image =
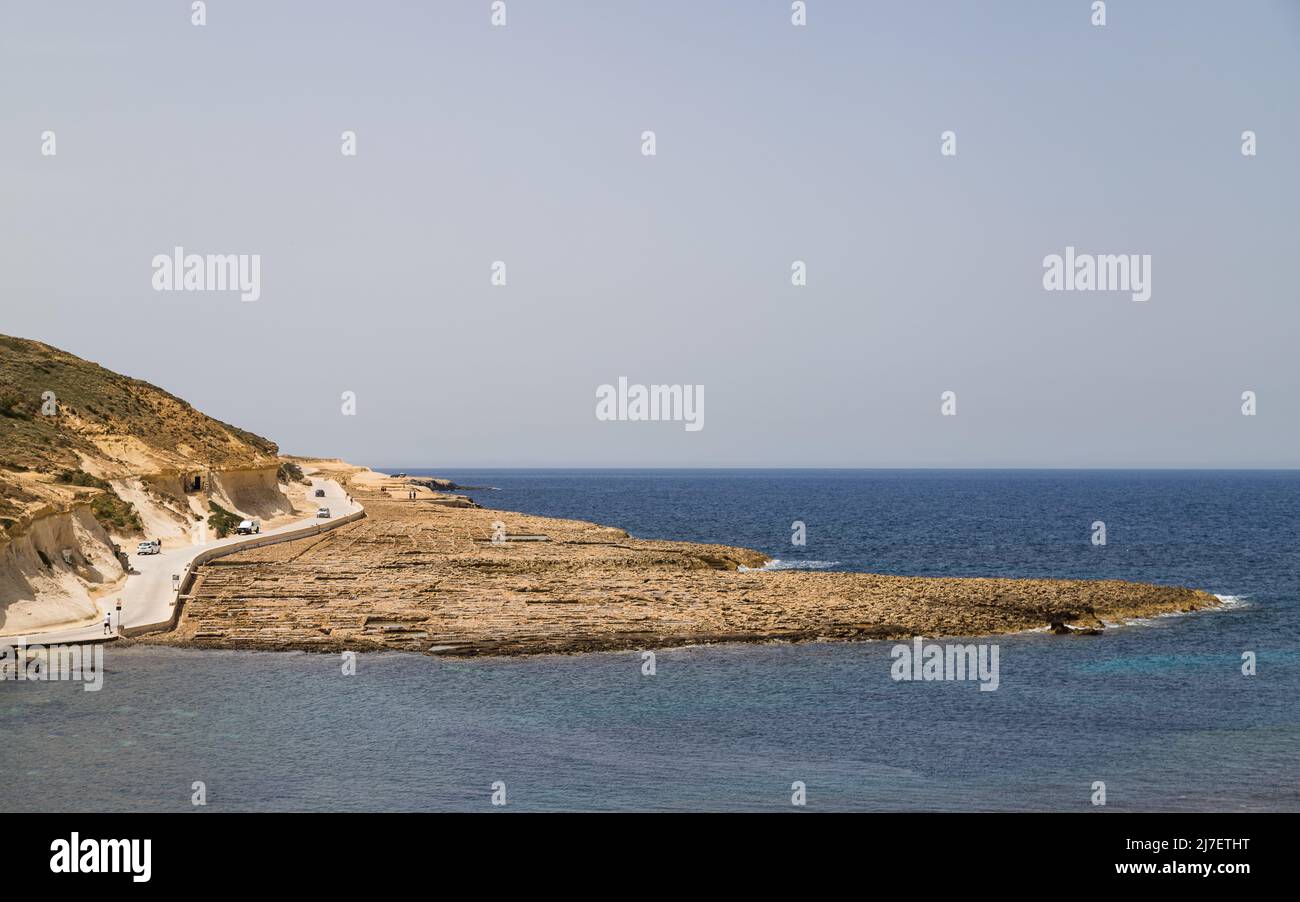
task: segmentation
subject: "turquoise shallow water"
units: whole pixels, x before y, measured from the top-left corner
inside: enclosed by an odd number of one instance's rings
[[[970,682],[897,683],[889,678],[891,643],[730,646],[660,651],[655,677],[643,676],[639,653],[462,661],[393,654],[360,656],[357,675],[343,677],[336,656],[109,648],[104,690],[90,694],[71,684],[0,684],[0,801],[10,810],[190,810],[191,783],[205,782],[210,810],[487,810],[493,782],[505,781],[509,810],[786,810],[793,781],[806,783],[810,808],[865,810],[1088,810],[1092,782],[1107,783],[1107,810],[1300,810],[1300,572],[1293,545],[1300,481],[1294,474],[739,472],[439,472],[462,482],[500,487],[474,496],[490,506],[616,523],[639,535],[703,539],[755,546],[792,564],[905,573],[1117,577],[1193,585],[1244,599],[1228,609],[1122,627],[1097,638],[1061,638],[1039,633],[1000,638],[1000,688],[986,693]],[[1109,545],[1097,549],[1087,540],[1093,519],[1107,521]],[[809,546],[789,546],[790,522],[807,522]],[[1257,652],[1258,676],[1241,675],[1241,652]]]

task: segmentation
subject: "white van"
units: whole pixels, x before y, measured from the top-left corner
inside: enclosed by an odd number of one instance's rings
[[[255,520],[245,520],[241,521],[234,531],[236,535],[251,535],[260,533],[260,521]]]

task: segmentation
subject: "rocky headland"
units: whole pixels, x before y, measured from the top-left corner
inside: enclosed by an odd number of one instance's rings
[[[635,539],[617,527],[482,509],[450,480],[378,473],[337,460],[282,457],[274,442],[207,416],[163,390],[35,341],[0,335],[0,636],[97,622],[104,600],[121,591],[128,577],[125,550],[144,535],[187,546],[206,527],[220,535],[241,518],[259,518],[265,527],[288,526],[316,509],[305,472],[335,479],[365,506],[365,518],[310,537],[231,554],[202,564],[173,631],[130,640],[218,648],[320,650],[397,649],[447,655],[525,654],[662,647],[697,643],[868,639],[987,635],[1035,629],[1078,635],[1102,632],[1106,623],[1215,606],[1218,599],[1200,590],[1111,581],[927,578],[838,572],[766,571],[763,553],[731,546]]]
[[[337,462],[321,461],[320,471],[340,481],[366,507],[367,517],[327,534],[236,554],[204,566],[176,630],[136,641],[219,648],[328,651],[393,649],[447,655],[510,655],[649,648],[723,642],[890,639],[1001,634],[1036,629],[1092,635],[1107,623],[1216,606],[1216,596],[1190,589],[1112,581],[904,577],[841,572],[763,571],[764,554],[731,546],[635,539],[619,528],[480,508],[469,498]]]

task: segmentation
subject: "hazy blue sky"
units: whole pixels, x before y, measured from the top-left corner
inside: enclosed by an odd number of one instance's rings
[[[269,436],[289,452],[334,455],[376,465],[1300,466],[1300,302],[1295,275],[1300,173],[1300,1],[1112,0],[1105,28],[1090,25],[1090,0],[890,3],[808,0],[808,26],[792,28],[788,0],[589,2],[507,0],[508,26],[489,25],[489,2],[210,2],[206,27],[192,27],[188,0],[120,3],[6,2],[0,12],[0,245],[5,279],[0,332],[37,338],[171,390],[210,414]],[[250,304],[229,293],[153,292],[151,259],[179,244],[192,252],[261,254],[262,299]],[[705,429],[687,433],[680,423],[597,422],[595,388],[618,380],[705,385]],[[1043,258],[1070,245],[1082,252],[1151,254],[1153,296],[1042,290]],[[789,284],[793,260],[808,262],[808,286]],[[358,156],[340,154],[342,130],[358,132]],[[1258,392],[1258,416],[1240,415],[1242,391]],[[943,391],[957,392],[958,416],[939,416]],[[507,262],[508,286],[489,284],[492,261]],[[341,392],[357,392],[358,416],[340,415]],[[957,156],[940,155],[941,131],[957,132]],[[640,133],[656,131],[658,156],[642,157]],[[1258,156],[1241,155],[1241,132],[1258,133]],[[40,155],[42,131],[57,133],[57,157]]]

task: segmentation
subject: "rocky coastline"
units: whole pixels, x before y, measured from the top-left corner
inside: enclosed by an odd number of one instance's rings
[[[1037,629],[1092,637],[1104,632],[1106,623],[1214,607],[1219,599],[1200,590],[1116,581],[907,577],[824,571],[765,571],[763,553],[729,546],[635,539],[619,528],[480,508],[472,500],[413,477],[396,478],[335,462],[321,462],[321,472],[342,482],[367,509],[367,518],[320,536],[244,552],[204,565],[175,631],[133,641],[212,648],[333,652],[388,649],[454,656],[513,655],[643,649],[724,642],[823,641],[996,635]]]

